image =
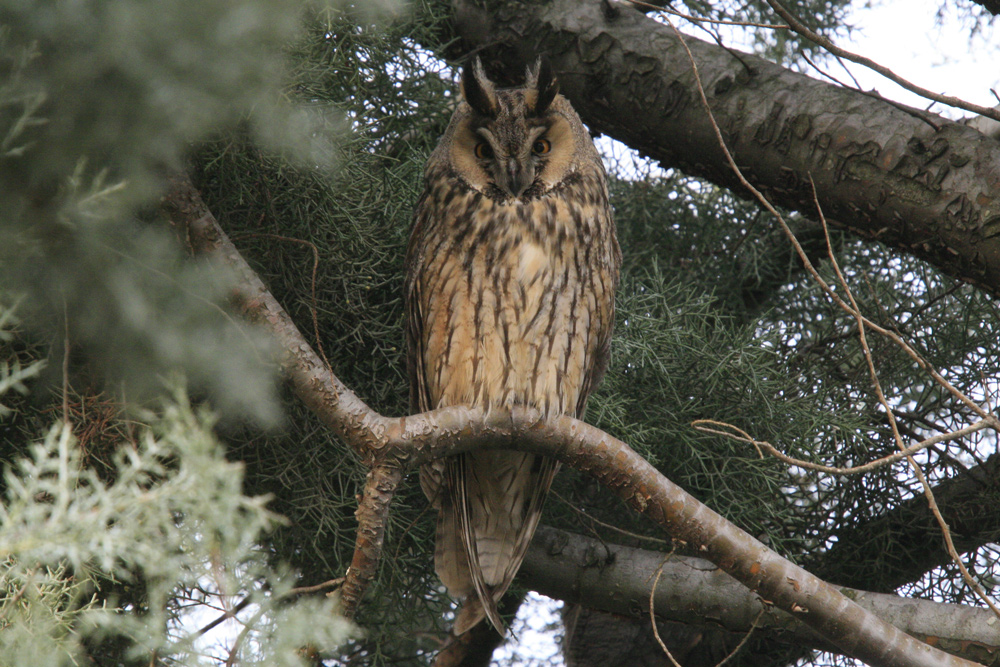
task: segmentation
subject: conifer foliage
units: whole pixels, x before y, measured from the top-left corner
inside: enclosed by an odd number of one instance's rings
[[[403,343],[402,258],[425,161],[448,122],[457,94],[451,3],[423,0],[403,10],[391,3],[299,3],[291,0],[0,1],[0,457],[5,465],[0,504],[0,664],[319,664],[427,664],[446,638],[454,606],[432,572],[434,520],[413,474],[394,498],[380,568],[353,624],[340,616],[328,582],[344,575],[354,551],[356,499],[367,469],[305,408],[280,387],[274,345],[226,304],[234,278],[210,262],[189,258],[157,209],[168,173],[186,171],[222,227],[341,380],[384,416],[409,411]],[[913,503],[923,492],[904,462],[855,476],[827,475],[759,456],[753,446],[691,428],[694,420],[723,421],[798,458],[842,467],[864,463],[895,451],[894,435],[872,386],[856,323],[822,294],[771,215],[718,186],[665,169],[602,138],[625,261],[610,370],[590,404],[587,421],[625,441],[672,480],[783,556],[836,584],[976,604],[937,542],[941,535]],[[838,285],[833,257],[862,312],[904,338],[957,389],[984,405],[996,404],[1000,316],[994,296],[895,249],[833,229],[828,237],[811,216],[792,212],[787,218],[821,276]],[[869,337],[872,362],[904,435],[914,440],[969,424],[976,417],[896,345]],[[563,470],[542,521],[608,542],[644,547],[665,536],[580,472]],[[993,486],[963,497],[958,537],[981,582],[994,580],[1000,513]],[[997,438],[989,429],[926,450],[916,457],[933,485],[947,484],[986,464]],[[746,44],[785,65],[799,56],[799,41],[747,27]],[[799,3],[813,27],[837,35],[846,2]],[[763,643],[748,660],[788,661],[803,656]],[[691,12],[731,18],[734,3],[688,2]],[[745,18],[767,23],[767,5],[752,2]]]

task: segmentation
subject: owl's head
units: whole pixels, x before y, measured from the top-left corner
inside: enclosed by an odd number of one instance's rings
[[[457,109],[440,147],[455,173],[472,188],[499,202],[534,199],[544,195],[584,163],[592,163],[597,156],[589,135],[567,100],[558,94],[558,84],[545,60],[528,69],[525,84],[518,88],[498,89],[485,75],[479,59],[462,73],[462,102]]]

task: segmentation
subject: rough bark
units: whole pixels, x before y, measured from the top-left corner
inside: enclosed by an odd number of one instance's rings
[[[562,614],[566,633],[562,652],[567,667],[662,667],[666,664],[663,650],[652,633],[649,618],[641,619],[602,611],[579,605],[567,605]],[[717,628],[709,628],[659,621],[657,625],[660,637],[675,659],[684,667],[717,667],[738,644],[742,637]]]
[[[1000,143],[963,124],[811,78],[756,57],[685,37],[698,67],[709,104],[726,143],[747,179],[775,204],[815,215],[810,178],[815,184],[819,203],[830,222],[917,255],[949,274],[1000,293]],[[709,117],[701,101],[689,57],[673,29],[620,2],[560,0],[544,3],[501,1],[487,3],[488,11],[480,10],[472,0],[456,0],[455,27],[467,47],[510,72],[518,72],[539,53],[547,54],[559,77],[561,88],[591,129],[614,137],[665,165],[704,178],[740,193],[741,189],[720,148]]]
[[[791,615],[761,602],[760,598],[707,560],[615,545],[543,526],[531,545],[522,570],[522,580],[527,586],[552,597],[615,613],[641,617],[648,627],[648,600],[654,577],[662,565],[662,574],[653,599],[658,619],[746,634],[755,624],[766,633],[802,646],[828,651],[836,649]],[[845,588],[840,591],[881,618],[913,636],[956,655],[985,664],[1000,663],[1000,628],[993,613],[987,609],[927,601]],[[722,640],[721,644],[735,646],[735,642]]]
[[[974,665],[920,642],[857,605],[833,587],[781,557],[673,484],[620,440],[567,415],[542,419],[537,411],[521,408],[484,414],[480,410],[452,407],[403,418],[387,418],[373,411],[321,364],[317,356],[229,241],[187,180],[179,179],[162,204],[165,211],[195,249],[212,251],[244,280],[239,303],[249,319],[268,325],[286,350],[283,366],[297,395],[373,468],[381,466],[404,469],[473,449],[513,449],[551,457],[588,474],[675,538],[683,541],[777,607],[784,609],[838,646],[845,653],[878,667]],[[359,545],[363,534],[374,527],[360,526]],[[382,544],[371,544],[376,559]],[[349,569],[347,579],[359,575]]]

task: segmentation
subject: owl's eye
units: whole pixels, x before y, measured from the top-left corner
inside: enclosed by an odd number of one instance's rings
[[[545,155],[551,151],[551,143],[546,139],[539,139],[534,142],[532,148],[532,152],[537,155]]]
[[[477,144],[474,149],[474,153],[477,158],[485,160],[493,157],[493,151],[489,143],[484,141]]]

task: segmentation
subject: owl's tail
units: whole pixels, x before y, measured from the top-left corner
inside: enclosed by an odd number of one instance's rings
[[[438,575],[453,595],[467,597],[455,622],[453,632],[460,635],[487,617],[500,634],[505,634],[505,628],[497,610],[497,604],[509,587],[521,564],[539,521],[544,501],[558,467],[557,461],[533,455],[508,451],[468,453],[449,459],[446,466],[446,481],[451,494],[443,501],[438,519],[435,564]]]

